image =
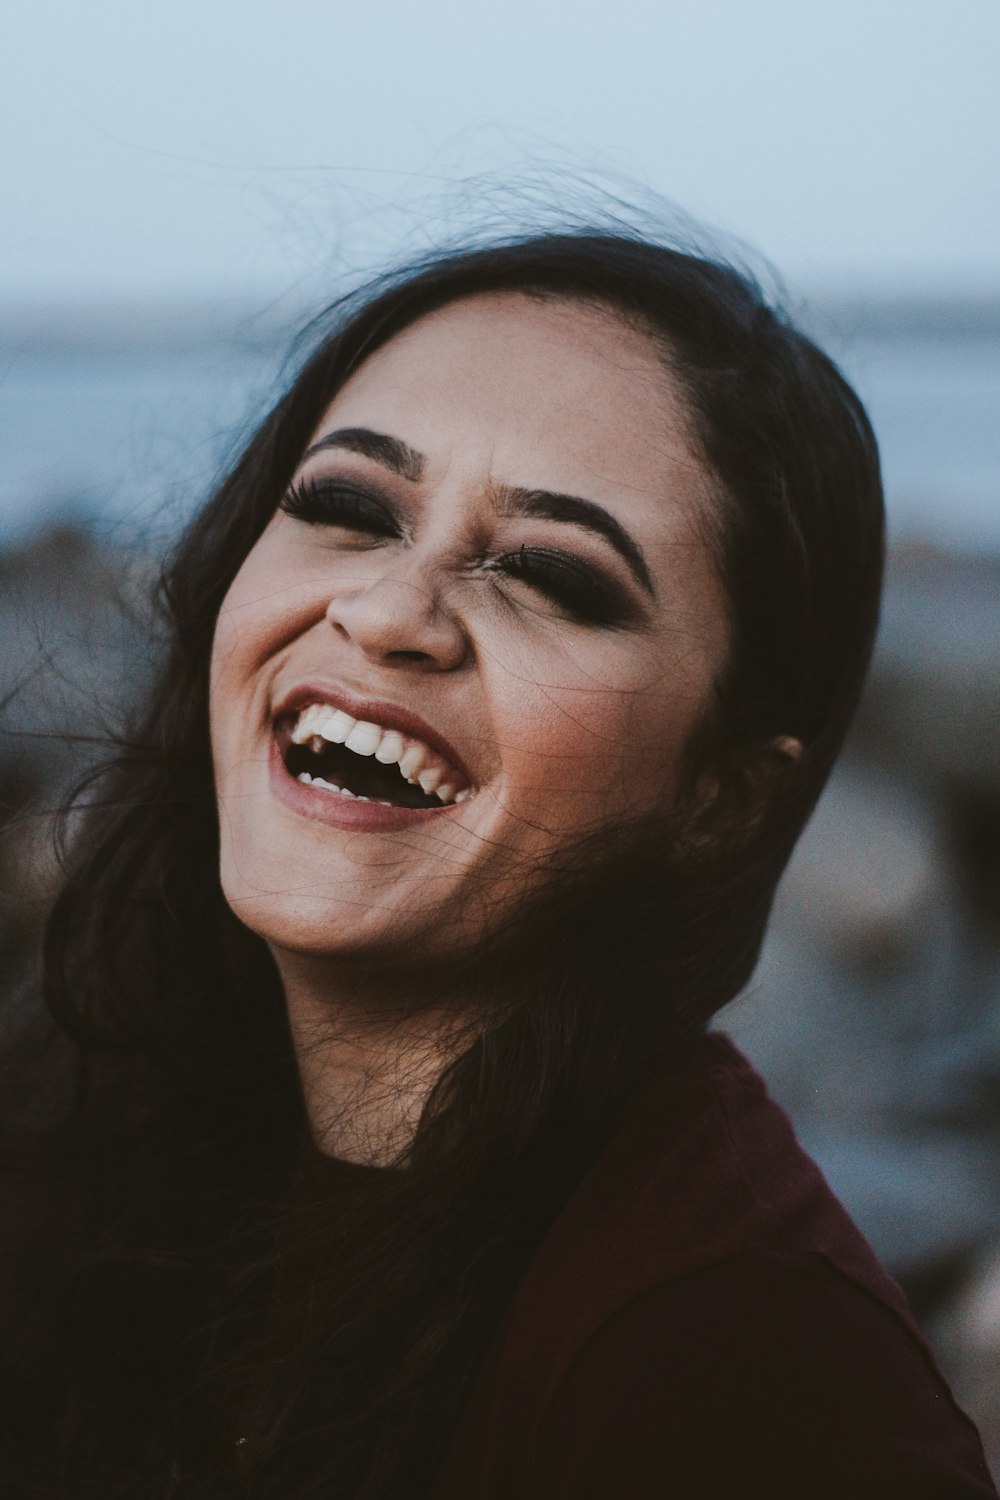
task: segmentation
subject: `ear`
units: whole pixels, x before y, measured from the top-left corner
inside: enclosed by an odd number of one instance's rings
[[[788,761],[795,762],[801,759],[804,747],[799,739],[789,736],[778,736],[768,743],[767,748],[777,755],[783,757]]]
[[[712,855],[735,854],[750,843],[763,826],[783,783],[802,757],[805,748],[798,738],[782,734],[759,746],[735,750],[723,764],[717,763],[698,777],[682,840],[689,852]]]

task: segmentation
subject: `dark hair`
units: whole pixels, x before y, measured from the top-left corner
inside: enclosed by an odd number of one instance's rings
[[[23,1399],[10,1409],[41,1493],[108,1496],[411,1497],[427,1489],[472,1373],[533,1250],[646,1077],[680,1067],[691,1042],[752,975],[778,878],[836,757],[859,696],[875,633],[883,559],[883,516],[876,444],[860,403],[830,360],[768,303],[753,279],[720,262],[621,232],[543,233],[435,256],[341,301],[314,330],[315,350],[177,548],[164,576],[170,655],[136,735],[82,797],[87,806],[46,936],[44,991],[57,1036],[71,1051],[72,1087],[35,1149],[20,1298],[29,1309],[5,1344]],[[712,708],[689,750],[685,827],[669,841],[626,839],[572,870],[491,957],[498,995],[517,993],[442,1076],[400,1170],[372,1172],[325,1160],[310,1146],[278,979],[264,944],[235,920],[219,891],[217,829],[208,738],[208,663],[215,620],[226,589],[275,508],[326,405],[354,368],[403,327],[458,298],[503,289],[601,304],[655,338],[684,398],[718,493],[717,557],[729,601],[733,645]],[[802,741],[798,761],[767,758],[777,735]]]

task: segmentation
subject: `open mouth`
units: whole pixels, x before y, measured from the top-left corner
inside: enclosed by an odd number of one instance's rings
[[[295,713],[282,716],[276,728],[286,770],[296,780],[336,796],[404,808],[433,811],[466,800],[474,792],[465,775],[420,740],[366,720],[356,720],[342,710],[320,703],[312,703]]]

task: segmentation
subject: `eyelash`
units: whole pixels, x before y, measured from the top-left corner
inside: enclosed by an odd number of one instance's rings
[[[308,481],[299,481],[291,485],[280,502],[279,509],[288,516],[311,525],[331,525],[384,537],[398,537],[401,533],[397,522],[381,503],[362,489],[337,483]]]
[[[597,625],[619,624],[628,614],[628,605],[620,590],[577,559],[556,549],[522,547],[492,560],[487,565],[488,569],[534,588],[581,622]],[[403,533],[395,519],[382,503],[358,487],[332,482],[301,480],[292,485],[282,499],[278,508],[287,516],[310,525],[336,526],[382,538],[398,538]]]
[[[522,544],[518,551],[501,556],[491,564],[491,568],[538,589],[559,606],[583,622],[608,625],[619,622],[627,613],[627,607],[619,591],[587,566],[571,556],[555,550],[543,548],[528,548]]]

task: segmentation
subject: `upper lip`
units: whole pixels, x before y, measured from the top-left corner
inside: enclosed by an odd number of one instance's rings
[[[384,729],[394,729],[407,736],[421,741],[440,756],[471,785],[473,780],[462,758],[448,740],[413,711],[396,704],[380,700],[358,698],[341,688],[318,679],[297,684],[279,700],[274,711],[275,720],[297,713],[311,704],[327,704],[348,714],[355,719],[374,723]]]

